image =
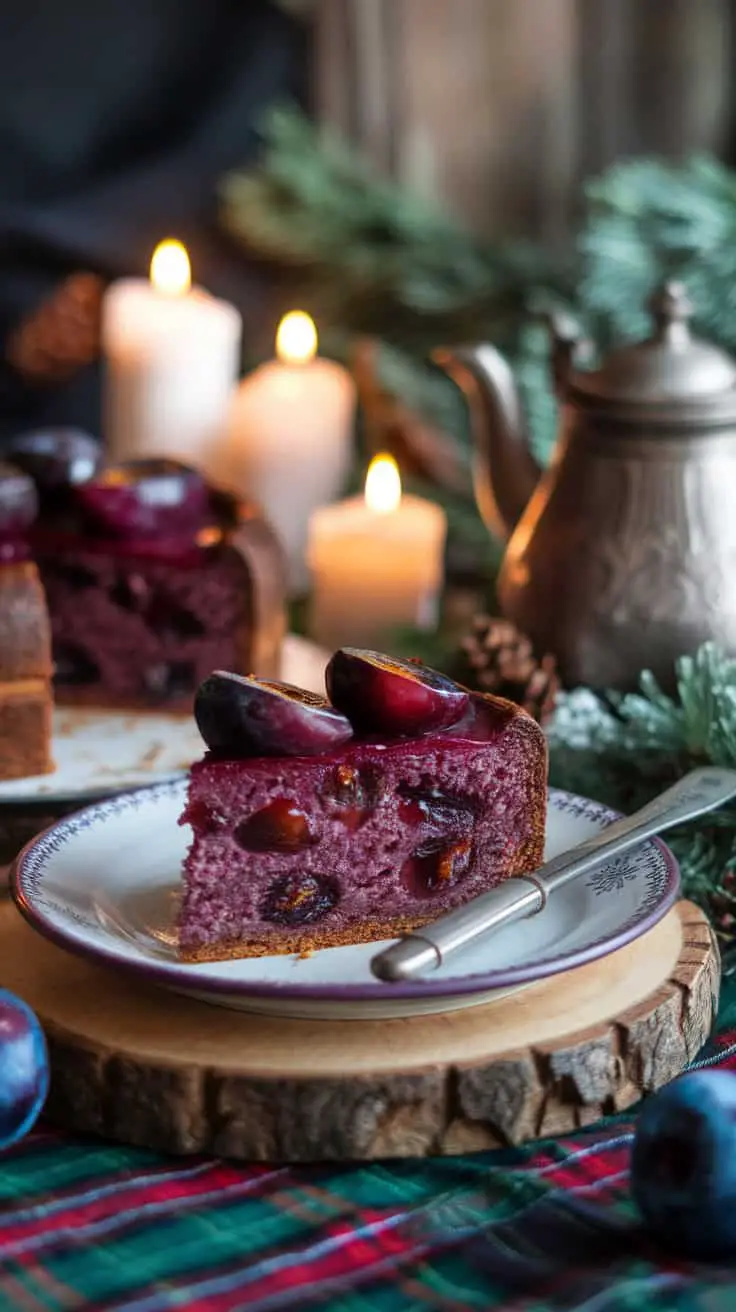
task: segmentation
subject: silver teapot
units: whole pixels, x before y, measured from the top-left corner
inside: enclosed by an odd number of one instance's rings
[[[465,392],[470,403],[475,452],[475,489],[479,508],[490,530],[508,539],[497,588],[501,611],[529,635],[538,650],[555,652],[565,684],[632,688],[642,668],[651,669],[665,686],[672,685],[674,660],[709,638],[736,653],[736,362],[720,349],[692,337],[688,322],[691,309],[682,286],[667,283],[652,300],[653,332],[645,341],[617,349],[595,370],[581,368],[582,349],[569,322],[558,322],[553,335],[552,366],[560,407],[559,438],[550,468],[542,473],[530,452],[517,391],[509,365],[491,345],[479,345],[437,352],[436,359]]]

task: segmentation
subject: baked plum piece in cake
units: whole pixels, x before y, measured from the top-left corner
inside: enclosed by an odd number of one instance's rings
[[[295,952],[391,937],[422,925],[511,876],[537,867],[542,859],[546,810],[547,756],[544,735],[534,720],[514,704],[488,695],[471,694],[437,672],[373,653],[344,649],[334,655],[326,672],[330,701],[283,685],[217,672],[204,682],[195,701],[195,715],[210,752],[191,769],[187,806],[180,822],[191,825],[194,838],[185,861],[179,931],[181,956],[190,961]]]
[[[16,456],[35,480],[46,509],[42,528],[35,532],[32,543],[50,608],[57,698],[61,702],[127,708],[163,706],[169,709],[191,711],[196,687],[217,664],[256,675],[277,674],[285,622],[285,566],[282,551],[257,509],[209,487],[198,472],[172,460],[142,460],[100,468],[91,439],[77,433],[29,435],[17,441]]]

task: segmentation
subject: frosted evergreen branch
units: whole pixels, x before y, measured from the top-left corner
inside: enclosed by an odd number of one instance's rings
[[[692,656],[683,656],[677,663],[677,696],[669,698],[649,672],[642,673],[640,693],[600,697],[585,688],[561,695],[549,732],[552,782],[585,793],[623,810],[633,810],[689,769],[706,762],[736,768],[736,661],[712,644],[705,644]],[[736,806],[732,805],[674,835],[672,842],[681,860],[684,892],[709,908],[714,895],[733,903],[730,881],[726,888],[723,883],[736,868]]]

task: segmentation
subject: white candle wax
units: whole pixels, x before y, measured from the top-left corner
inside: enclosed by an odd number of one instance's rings
[[[102,333],[106,367],[103,404],[104,437],[109,455],[116,461],[153,455],[171,457],[204,468],[222,435],[239,366],[242,323],[240,314],[233,306],[195,288],[171,296],[142,279],[119,280],[109,288],[104,299]]]
[[[414,496],[404,496],[398,508],[385,514],[369,509],[363,497],[358,496],[315,512],[311,519],[308,555],[313,587],[310,615],[310,636],[329,650],[344,645],[381,649],[393,628],[406,624],[429,629],[437,622],[439,596],[442,584],[446,518],[440,507]]]
[[[288,560],[291,593],[305,592],[308,582],[305,555],[309,520],[313,510],[334,500],[344,488],[351,464],[355,389],[349,373],[337,363],[316,357],[292,362],[285,348],[280,359],[264,364],[243,380],[232,399],[225,443],[211,470],[215,477],[258,501],[284,544]]]

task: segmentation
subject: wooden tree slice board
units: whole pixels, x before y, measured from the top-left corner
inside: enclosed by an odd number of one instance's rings
[[[494,1002],[449,1013],[385,1021],[303,1021],[233,1012],[135,982],[65,953],[34,934],[11,905],[0,906],[0,983],[25,998],[44,1022],[52,1061],[52,1086],[47,1111],[51,1119],[74,1130],[176,1153],[211,1153],[243,1159],[297,1161],[462,1153],[569,1131],[627,1106],[673,1077],[694,1057],[711,1030],[719,991],[720,963],[714,936],[703,913],[683,901],[647,935],[597,962],[521,989]]]

